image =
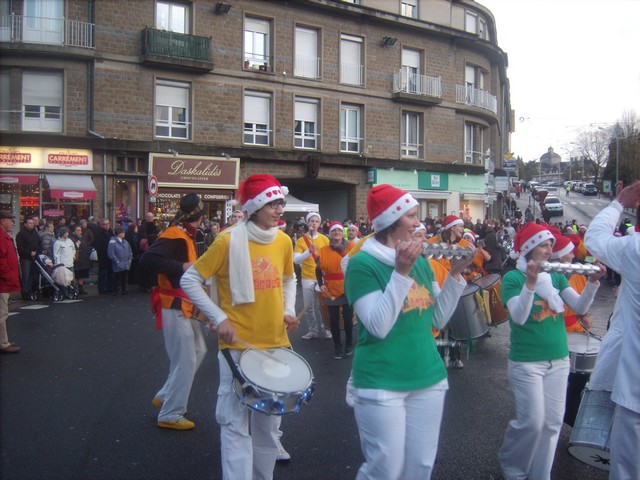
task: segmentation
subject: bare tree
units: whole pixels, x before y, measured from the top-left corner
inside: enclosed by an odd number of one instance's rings
[[[580,132],[578,136],[573,144],[587,163],[593,170],[594,177],[594,182],[598,182],[600,176],[600,172],[607,163],[609,151],[609,146],[611,135],[608,131],[600,129],[595,129]],[[582,172],[583,177],[586,177],[585,172]]]

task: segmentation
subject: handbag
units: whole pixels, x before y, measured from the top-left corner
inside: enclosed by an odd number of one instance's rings
[[[98,260],[98,256],[97,252],[95,248],[92,248],[89,257],[91,261],[97,262]]]

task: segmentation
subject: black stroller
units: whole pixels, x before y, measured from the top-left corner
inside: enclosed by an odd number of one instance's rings
[[[73,299],[77,299],[78,295],[74,285],[74,277],[73,272],[61,264],[55,265],[52,259],[48,256],[44,254],[38,254],[34,263],[39,273],[37,281],[37,288],[32,295],[32,299],[36,300],[43,297],[50,297],[55,303],[66,298]]]

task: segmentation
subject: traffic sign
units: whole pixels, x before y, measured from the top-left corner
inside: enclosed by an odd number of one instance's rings
[[[156,197],[158,193],[158,180],[156,176],[152,174],[149,178],[148,183],[148,190],[150,197]]]

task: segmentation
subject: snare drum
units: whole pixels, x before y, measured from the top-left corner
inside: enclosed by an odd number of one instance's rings
[[[570,354],[570,373],[589,373],[593,371],[595,364],[601,345],[601,340],[594,336],[586,333],[575,332],[567,333],[568,342],[568,346]]]
[[[281,415],[298,412],[301,405],[308,402],[312,396],[315,385],[312,371],[308,363],[299,355],[291,350],[284,348],[276,348],[265,351],[271,355],[266,356],[263,350],[245,350],[241,355],[237,363],[238,369],[244,381],[242,385],[238,379],[234,378],[233,386],[242,403],[255,411],[269,415]]]
[[[500,292],[501,288],[501,275],[493,273],[483,276],[473,280],[473,283],[481,288],[489,294],[489,304],[488,306],[491,318],[487,321],[496,325],[505,322],[508,318],[508,312],[502,304],[501,296]]]
[[[593,467],[608,471],[610,467],[610,451],[609,438],[614,416],[615,404],[611,399],[611,393],[607,391],[590,390],[586,389],[583,395],[575,425],[571,434],[568,449],[569,453],[580,461]]]
[[[477,285],[469,284],[465,288],[456,308],[448,324],[451,338],[455,340],[466,341],[484,336],[488,331],[488,325],[482,298],[479,293],[480,288]]]

